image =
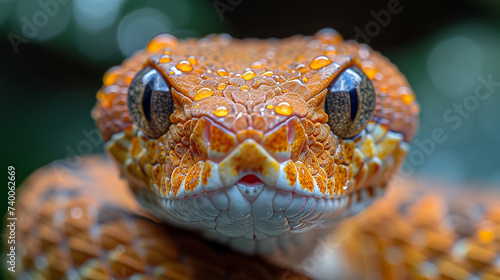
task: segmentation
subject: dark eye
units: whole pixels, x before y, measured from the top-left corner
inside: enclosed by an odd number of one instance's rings
[[[170,117],[174,110],[174,102],[170,91],[170,87],[163,78],[158,71],[151,67],[147,67],[136,74],[129,87],[127,104],[130,114],[133,120],[144,133],[153,138],[158,138],[168,130],[171,124]]]
[[[331,84],[328,88],[328,92],[326,96],[324,108],[328,118],[328,122],[333,133],[343,138],[350,138],[362,131],[362,130],[370,120],[375,107],[376,97],[373,86],[370,80],[362,70],[354,66],[347,69],[337,78]]]

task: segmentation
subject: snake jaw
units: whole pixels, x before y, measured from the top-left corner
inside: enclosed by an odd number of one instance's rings
[[[379,124],[373,123],[356,139],[343,141],[337,138],[331,133],[323,142],[331,153],[330,157],[323,160],[313,155],[310,148],[316,143],[304,142],[299,158],[278,162],[263,146],[264,140],[259,143],[252,138],[245,140],[230,151],[229,155],[219,162],[197,159],[190,169],[181,174],[182,167],[193,151],[187,151],[177,164],[171,176],[162,180],[171,180],[171,187],[163,196],[159,187],[153,192],[136,192],[136,195],[146,195],[140,201],[145,205],[155,205],[155,213],[167,221],[180,226],[190,226],[211,235],[211,238],[225,242],[229,240],[251,242],[248,247],[244,246],[238,249],[250,253],[256,251],[263,253],[274,248],[256,248],[276,236],[281,236],[288,232],[296,234],[315,227],[319,223],[330,223],[340,218],[359,212],[383,192],[384,183],[377,177],[388,172],[386,162],[400,162],[405,153],[407,145],[398,134],[387,131]],[[160,167],[167,166],[155,163],[164,154],[174,155],[175,151],[151,152],[154,145],[161,150],[167,141],[168,135],[157,140],[144,137],[138,129],[132,129],[116,135],[108,144],[108,149],[117,159],[124,153],[128,154],[123,164],[126,176],[141,179],[150,177],[149,185],[167,175],[167,170],[156,173],[149,171],[150,162]],[[296,125],[295,132],[286,135],[301,135],[304,130],[304,140],[315,133],[314,125],[306,121],[291,120]],[[255,175],[264,183],[251,186],[240,183],[245,173]],[[363,154],[372,158],[362,158],[355,174],[352,169],[357,154]],[[271,173],[262,177],[262,162],[266,162]],[[281,129],[271,130],[269,135]],[[261,159],[250,160],[250,156]],[[173,158],[164,157],[172,162]],[[313,168],[319,168],[315,174]]]

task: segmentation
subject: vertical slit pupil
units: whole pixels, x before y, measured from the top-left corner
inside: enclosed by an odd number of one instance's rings
[[[328,123],[332,131],[343,138],[351,138],[360,132],[366,125],[372,116],[375,105],[376,96],[371,82],[364,72],[356,66],[351,66],[341,73],[327,88],[329,92],[325,98],[324,108],[325,112],[328,116]]]
[[[354,121],[356,117],[359,105],[358,92],[357,87],[355,86],[349,90],[350,100],[350,107],[351,121]]]
[[[362,79],[358,73],[350,68],[343,72],[334,86],[338,91],[343,91],[349,93],[350,113],[350,119],[353,123],[356,117],[359,107],[358,87],[360,84]]]
[[[154,82],[154,80],[150,80],[145,83],[144,91],[142,100],[142,104],[144,115],[147,121],[150,122],[151,120],[151,103],[152,91],[151,82]]]
[[[345,81],[345,91],[349,92],[350,102],[350,118],[353,123],[356,118],[359,107],[359,87],[362,81],[362,77],[360,75],[356,70],[362,71],[356,67],[352,67],[347,69],[342,75]]]

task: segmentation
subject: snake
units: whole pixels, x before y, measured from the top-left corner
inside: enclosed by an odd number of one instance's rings
[[[440,255],[416,250],[409,253],[401,247],[402,234],[384,235],[377,229],[405,224],[406,233],[426,224],[414,223],[406,211],[427,198],[408,199],[415,188],[387,188],[408,153],[417,129],[420,108],[414,93],[403,74],[386,58],[366,45],[344,40],[334,29],[324,29],[311,36],[295,36],[283,39],[235,39],[226,34],[180,40],[169,34],[160,34],[122,63],[106,72],[92,113],[109,157],[89,156],[76,158],[77,166],[49,165],[37,171],[24,182],[18,199],[17,266],[12,278],[23,279],[339,279],[347,276],[340,270],[349,266],[356,277],[388,279],[454,277],[454,273],[442,274],[442,263],[433,264]],[[494,266],[493,258],[488,264],[468,269],[449,260],[444,265],[448,273],[455,263],[469,278]],[[306,263],[317,251],[318,246],[334,253],[315,261],[315,269],[307,269]],[[466,256],[470,244],[448,229]],[[493,242],[488,230],[478,228],[479,236]],[[440,251],[452,250],[453,241]],[[430,218],[438,226],[440,220]],[[491,276],[499,270],[490,269]]]

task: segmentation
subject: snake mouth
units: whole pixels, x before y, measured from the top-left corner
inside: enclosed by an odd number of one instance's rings
[[[256,176],[252,174],[248,174],[250,175],[245,175],[244,177],[239,180],[238,180],[236,184],[240,184],[244,185],[248,187],[252,187],[256,185],[260,185],[263,184],[262,180]]]
[[[257,176],[253,175],[247,175],[237,181],[235,185],[239,190],[244,197],[250,202],[255,200],[261,193],[265,187],[265,184]]]

